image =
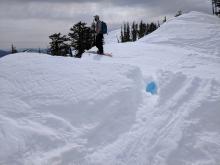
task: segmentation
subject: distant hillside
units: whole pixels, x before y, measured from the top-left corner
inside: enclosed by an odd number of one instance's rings
[[[22,48],[17,50],[19,51],[17,52],[24,52],[35,53],[39,53],[39,49],[37,48]],[[47,49],[40,49],[40,52],[43,53],[47,53]]]
[[[10,54],[10,52],[2,50],[0,50],[0,58],[8,54]]]
[[[39,53],[39,49],[35,48],[21,48],[16,50],[19,52],[23,52],[34,53]],[[0,50],[0,58],[11,53],[10,51]],[[47,53],[47,49],[40,49],[40,52],[43,53]]]

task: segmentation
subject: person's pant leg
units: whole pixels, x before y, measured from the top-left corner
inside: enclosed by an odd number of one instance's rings
[[[98,34],[96,37],[96,46],[98,49],[99,53],[101,53],[102,55],[103,51],[103,34]]]

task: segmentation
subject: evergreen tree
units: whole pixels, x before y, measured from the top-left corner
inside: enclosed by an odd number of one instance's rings
[[[130,32],[130,26],[128,22],[127,21],[126,32],[126,40],[127,42],[131,41]]]
[[[138,39],[138,23],[135,24],[136,34],[136,39]]]
[[[152,22],[149,26],[149,29],[148,34],[151,33],[157,29],[157,25],[156,24]]]
[[[127,42],[126,38],[127,40],[127,31],[126,24],[125,22],[123,27],[124,27],[123,33],[124,31],[123,37],[124,35],[124,42]]]
[[[144,36],[148,34],[147,31],[147,24],[145,23],[143,23],[143,28]]]
[[[71,27],[70,31],[72,31],[67,35],[69,35],[71,42],[71,46],[76,50],[76,54],[75,57],[80,58],[82,57],[80,56],[84,53],[85,47],[85,46],[83,42],[84,35],[83,33],[85,29],[85,25],[87,24],[80,22],[76,24],[72,27]]]
[[[136,41],[137,39],[137,25],[134,21],[132,24],[132,41]]]
[[[70,42],[69,36],[68,38],[66,35],[63,35],[61,39],[63,42],[61,45],[61,55],[64,56],[71,56],[71,53],[73,53],[69,51],[71,51],[70,47],[71,48],[69,41]]]
[[[144,37],[144,36],[146,33],[146,23],[145,25],[141,19],[140,25],[139,23],[138,37],[139,39],[143,37]]]
[[[220,0],[217,0],[216,5],[218,9],[217,14],[218,15],[220,16]]]
[[[88,27],[86,27],[86,23],[84,23],[80,21],[80,22],[76,24],[72,27],[71,27],[70,31],[72,31],[68,34],[69,36],[71,41],[71,45],[75,50],[76,52],[75,57],[80,58],[85,51],[86,50],[90,49],[93,46],[94,42],[93,34],[93,30]]]
[[[139,40],[143,35],[142,34],[143,29],[142,31],[142,19],[141,22],[139,24],[138,37]]]
[[[121,34],[120,39],[121,37],[121,42],[126,42],[130,41],[130,27],[128,23],[124,23],[122,27],[121,28]]]
[[[13,43],[11,47],[11,52],[12,54],[17,53],[16,47],[14,47]]]
[[[87,27],[85,27],[84,36],[83,41],[85,45],[85,49],[88,50],[92,48],[94,46],[95,42],[95,37],[94,39],[95,34],[94,36],[95,33],[91,28]]]
[[[61,33],[56,33],[49,36],[49,37],[52,41],[48,44],[50,44],[50,51],[52,55],[59,55],[60,53],[59,48],[60,48],[59,44],[60,46],[60,40],[59,40]]]
[[[122,43],[125,42],[124,38],[124,34],[122,26],[121,27],[121,34],[120,38]]]
[[[218,9],[217,13],[219,16],[220,12],[220,0],[217,0],[216,5]]]
[[[61,33],[56,33],[54,34],[49,36],[49,37],[52,41],[50,43],[50,51],[52,55],[61,56],[67,56],[69,52],[69,47],[70,47],[68,43],[69,39],[66,35],[63,35],[62,37]]]
[[[220,15],[220,0],[212,0],[212,10],[213,14],[218,15]]]

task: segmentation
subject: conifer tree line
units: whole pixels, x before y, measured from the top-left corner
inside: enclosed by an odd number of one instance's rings
[[[72,26],[68,35],[63,35],[60,33],[56,33],[49,36],[50,40],[51,40],[49,49],[48,53],[55,56],[70,56],[80,58],[85,51],[91,49],[94,45],[95,47],[95,25],[93,22],[91,27],[85,25],[87,24],[83,22],[78,22],[78,23]],[[147,24],[142,21],[138,24],[134,22],[133,22],[131,26],[127,23],[123,25],[123,29],[121,31],[121,38],[120,42],[136,41],[137,40],[152,32],[160,26],[154,23]],[[75,53],[73,56],[72,51],[73,49]]]
[[[131,26],[128,22],[123,24],[121,27],[120,41],[122,42],[126,42],[135,41],[151,33],[156,30],[156,29],[160,27],[160,25],[159,20],[157,24],[153,22],[149,23],[144,23],[141,19],[140,23],[136,23],[134,20]],[[182,15],[183,12],[180,10],[173,16],[177,17],[181,15]],[[167,20],[166,15],[162,21],[164,24]]]
[[[157,24],[152,22],[150,23],[144,23],[142,20],[139,24],[133,21],[134,22],[130,25],[128,22],[123,24],[121,27],[121,33],[120,38],[121,40],[119,41],[124,42],[135,41],[145,36],[146,35],[147,35],[154,31],[160,26],[158,22],[158,26]]]
[[[71,27],[69,32],[67,35],[63,35],[60,33],[56,33],[49,36],[49,37],[51,41],[49,44],[50,45],[47,51],[47,53],[55,56],[68,56],[80,58],[85,51],[91,49],[94,45],[95,47],[95,23],[93,22],[91,26],[87,26],[87,24],[83,22],[80,21]],[[149,34],[157,29],[160,25],[159,20],[157,24],[153,22],[149,23],[145,23],[141,20],[140,23],[136,23],[134,20],[131,26],[128,22],[123,24],[121,27],[121,35],[119,40],[118,38],[118,42],[124,42],[135,41]],[[176,17],[182,14],[182,11],[178,11],[176,15],[175,14]],[[163,23],[166,22],[166,16],[165,18],[164,16]],[[73,50],[74,54],[72,54],[72,50]]]
[[[220,0],[212,0],[212,9],[213,15],[219,15],[220,17]]]

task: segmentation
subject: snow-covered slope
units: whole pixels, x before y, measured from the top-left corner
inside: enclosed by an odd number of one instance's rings
[[[69,164],[120,165],[146,164],[153,165],[173,165],[200,164],[217,165],[220,161],[220,69],[219,46],[220,20],[216,17],[196,12],[192,12],[171,20],[163,25],[156,31],[137,42],[121,44],[115,43],[109,43],[105,45],[105,52],[113,52],[113,58],[85,53],[82,59],[55,57],[40,54],[22,53],[0,58],[0,164],[37,164]],[[151,95],[145,91],[146,85],[153,81],[157,84],[158,90],[156,95]]]
[[[220,34],[218,29],[220,29],[220,20],[218,17],[214,17],[211,15],[204,14],[199,12],[191,12],[191,13],[183,15],[182,15],[177,18],[172,19],[162,25],[158,30],[146,37],[140,40],[142,42],[162,44],[166,44],[177,45],[184,48],[196,50],[204,53],[208,53],[212,55],[220,56],[219,51],[220,53],[220,44],[219,42]]]
[[[116,30],[110,31],[109,33],[104,36],[105,40],[105,44],[109,44],[118,43],[119,40],[120,42],[120,33],[121,33],[120,29],[118,29]]]

